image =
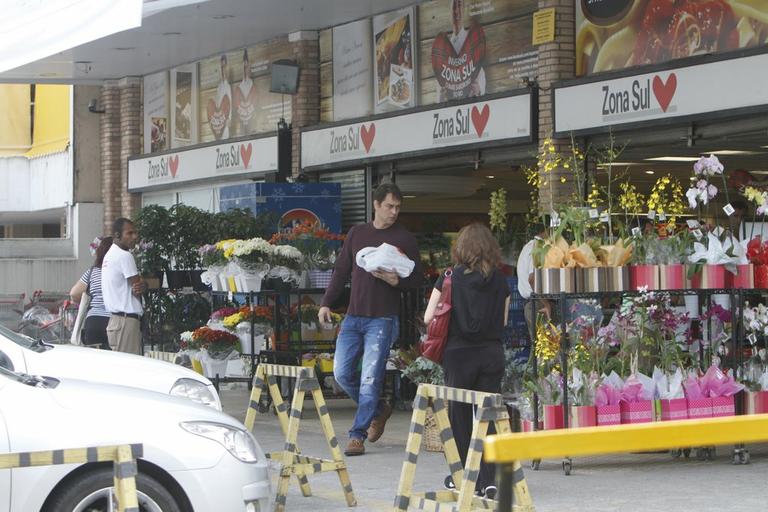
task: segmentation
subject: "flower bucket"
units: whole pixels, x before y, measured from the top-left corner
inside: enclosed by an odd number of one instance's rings
[[[685,266],[682,264],[672,264],[668,265],[660,265],[660,289],[665,290],[680,290],[686,288],[685,271]]]
[[[521,419],[521,432],[531,432],[543,429],[543,422],[539,421],[537,428],[534,428],[534,422],[531,420],[527,420]]]
[[[630,273],[630,284],[633,291],[646,286],[648,290],[659,290],[660,282],[659,265],[633,265],[629,267]]]
[[[691,319],[698,319],[700,315],[699,310],[699,299],[698,295],[687,295],[687,294],[683,296],[685,304],[686,311]]]
[[[326,328],[317,324],[302,323],[301,328],[301,339],[304,341],[331,341],[336,339],[336,326],[331,326],[330,328]]]
[[[735,400],[734,396],[723,396],[719,397],[712,397],[712,416],[716,417],[735,416]]]
[[[712,302],[720,306],[726,310],[731,310],[731,298],[729,294],[712,294]]]
[[[239,291],[248,293],[249,292],[257,292],[261,291],[262,278],[259,276],[241,274],[236,277],[236,284]]]
[[[325,373],[333,373],[334,367],[334,360],[325,358],[318,358],[320,372]]]
[[[227,276],[227,290],[233,292],[238,292],[238,290],[235,276]]]
[[[228,363],[229,362],[226,358],[222,360],[210,358],[202,362],[205,377],[212,378],[217,377],[217,375],[221,378],[225,377]]]
[[[571,406],[569,409],[569,427],[573,428],[592,427],[597,425],[597,414],[595,406]]]
[[[621,424],[621,413],[619,403],[614,405],[596,406],[597,426],[603,426],[617,425]]]
[[[768,265],[754,265],[754,287],[760,289],[768,289]]]
[[[755,272],[754,265],[750,264],[736,265],[736,273],[733,277],[733,288],[750,289],[755,288]]]
[[[304,367],[308,367],[313,368],[316,366],[317,360],[316,358],[308,359],[304,359],[302,358],[301,362],[301,366]]]
[[[199,359],[195,358],[191,358],[192,368],[193,370],[201,375],[204,375],[204,371],[202,363]]]
[[[654,405],[653,400],[643,400],[636,402],[620,402],[621,420],[621,424],[632,424],[650,422],[654,421]]]
[[[576,292],[577,288],[576,283],[576,268],[544,268],[538,269],[535,273],[535,287],[537,293],[550,294],[555,294],[563,292],[568,293]]]
[[[310,286],[313,288],[327,288],[330,284],[333,271],[332,269],[328,270],[310,270],[309,273]]]
[[[579,274],[579,279],[577,285],[577,290],[580,292],[598,292],[606,290],[607,286],[607,272],[605,267],[594,267],[592,268],[586,268],[576,269]]]
[[[618,267],[605,267],[606,281],[605,280],[606,287],[606,291],[624,291],[630,289],[630,266],[620,266]]]
[[[709,264],[703,266],[701,272],[693,276],[691,280],[692,288],[699,289],[722,289],[728,287],[729,281],[726,275],[728,272],[724,265],[707,265]]]
[[[222,285],[222,280],[221,282],[220,275],[222,274],[213,274],[211,277],[210,283],[212,291],[217,292],[225,291]]]
[[[712,398],[698,398],[696,399],[687,399],[688,409],[688,418],[690,419],[707,418],[712,417]]]
[[[748,391],[744,393],[744,414],[761,414],[768,413],[768,391],[762,391],[752,392]]]
[[[564,428],[564,420],[563,405],[543,405],[543,415],[544,413],[543,424],[544,430],[560,429]]]
[[[680,398],[676,399],[665,399],[659,400],[660,404],[661,416],[660,414],[661,421],[666,421],[686,419],[688,418],[687,402],[685,398]]]

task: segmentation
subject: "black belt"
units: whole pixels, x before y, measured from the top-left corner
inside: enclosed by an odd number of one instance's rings
[[[140,315],[135,313],[116,312],[112,312],[111,315],[124,317],[136,319],[140,319]]]

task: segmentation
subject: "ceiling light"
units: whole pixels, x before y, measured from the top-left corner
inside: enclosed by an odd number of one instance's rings
[[[487,175],[486,178],[490,179],[494,179],[496,177],[493,175]]]
[[[701,157],[694,157],[672,156],[662,156],[660,157],[646,158],[645,161],[660,161],[681,162],[691,162],[698,161]]]
[[[226,19],[233,18],[236,16],[229,14],[223,14],[219,15],[213,15],[211,19],[220,20]]]
[[[652,170],[648,170],[644,171],[646,173],[644,174],[652,175],[656,173]]]
[[[118,51],[128,51],[135,50],[135,47],[116,47],[112,49]]]
[[[705,153],[702,153],[702,155],[714,154],[721,155],[749,155],[760,154],[761,152],[754,151],[740,150],[717,150]]]
[[[165,32],[161,34],[164,36],[174,36],[181,35],[181,32],[173,31],[169,32]]]
[[[416,196],[414,195],[404,195],[403,198],[408,199],[416,198]]]

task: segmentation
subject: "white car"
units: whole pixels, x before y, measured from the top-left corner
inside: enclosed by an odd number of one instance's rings
[[[212,383],[200,374],[182,366],[142,356],[70,345],[52,345],[14,332],[0,324],[0,365],[15,371],[28,374],[80,379],[95,382],[128,386],[184,397],[222,411],[220,399]]]
[[[179,398],[135,388],[48,377],[36,377],[0,368],[0,452],[21,452],[135,443],[143,443],[143,455],[138,462],[137,482],[140,510],[144,512],[261,512],[267,510],[271,493],[267,459],[254,438],[242,423],[219,411]],[[111,500],[113,470],[111,462],[31,467],[0,470],[0,512],[105,512],[113,510]]]

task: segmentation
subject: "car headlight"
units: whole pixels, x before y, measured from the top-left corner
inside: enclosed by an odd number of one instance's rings
[[[247,431],[226,425],[217,423],[200,421],[180,422],[180,426],[185,430],[193,434],[207,438],[217,442],[227,449],[234,457],[241,461],[248,463],[258,462],[260,453],[261,453],[252,435]]]
[[[170,391],[170,395],[187,398],[195,402],[212,407],[217,410],[221,411],[222,407],[219,399],[215,391],[210,387],[201,382],[194,379],[183,378],[176,381]]]

